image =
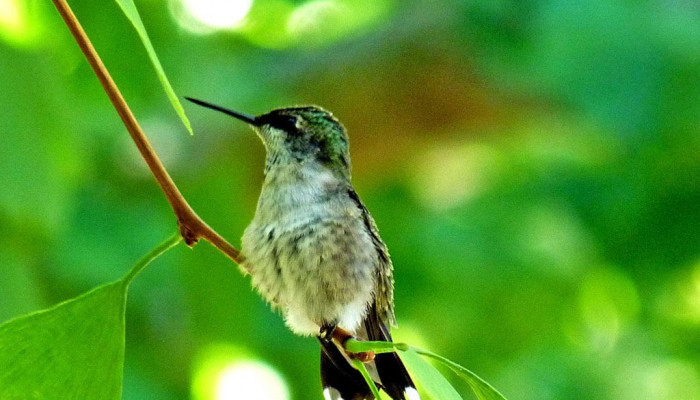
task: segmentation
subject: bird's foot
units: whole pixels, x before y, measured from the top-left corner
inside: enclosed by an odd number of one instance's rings
[[[320,330],[319,335],[319,339],[325,342],[331,342],[335,337],[335,333],[339,328],[335,325],[323,325]]]
[[[356,360],[358,360],[364,363],[369,363],[375,360],[375,352],[373,351],[354,353],[345,351],[347,353],[349,358]]]
[[[363,352],[358,352],[356,353],[347,351],[346,344],[349,339],[361,340],[342,328],[337,326],[325,326],[320,329],[319,337],[321,340],[330,341],[334,341],[342,347],[350,359],[354,359],[359,360],[364,363],[369,363],[375,359],[375,351]]]

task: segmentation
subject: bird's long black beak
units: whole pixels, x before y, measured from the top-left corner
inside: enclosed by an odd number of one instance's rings
[[[243,113],[232,110],[200,100],[194,98],[188,97],[184,97],[188,100],[192,102],[201,106],[219,111],[250,124],[250,125],[257,126],[258,124],[256,117]]]

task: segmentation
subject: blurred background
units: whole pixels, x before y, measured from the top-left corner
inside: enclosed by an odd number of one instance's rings
[[[350,131],[354,185],[376,220],[395,264],[397,328],[395,337],[445,355],[479,374],[510,399],[700,399],[700,5],[682,0],[629,1],[352,0],[136,0],[145,25],[176,92],[257,115],[279,106],[314,103],[333,111]],[[81,53],[50,2],[34,0],[0,0],[0,235],[0,320],[44,308],[121,276],[139,257],[177,229],[172,213]],[[191,249],[181,245],[156,261],[132,285],[128,304],[124,399],[320,399],[317,342],[294,336],[250,287],[235,265],[205,242]],[[253,214],[262,179],[264,149],[248,126],[220,114],[185,103],[196,133],[188,136],[168,102],[138,38],[114,1],[75,0],[70,3],[180,189],[201,216],[235,245]],[[466,385],[453,381],[465,398],[472,398]]]

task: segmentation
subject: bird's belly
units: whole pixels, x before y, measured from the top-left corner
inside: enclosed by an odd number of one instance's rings
[[[338,325],[353,332],[362,321],[371,302],[374,288],[377,263],[377,254],[361,220],[353,215],[333,215],[301,212],[286,218],[280,218],[266,224],[256,224],[255,219],[245,232],[243,239],[243,250],[246,257],[246,267],[250,270],[253,284],[264,297],[283,311],[287,325],[295,332],[302,335],[316,335],[323,324]]]

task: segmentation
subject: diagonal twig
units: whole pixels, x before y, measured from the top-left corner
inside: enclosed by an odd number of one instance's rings
[[[230,244],[199,217],[187,202],[165,169],[110,75],[80,24],[65,0],[52,0],[57,9],[93,70],[141,154],[169,202],[175,214],[182,237],[189,246],[193,246],[199,239],[204,239],[209,242],[239,265],[243,261],[239,251]]]

